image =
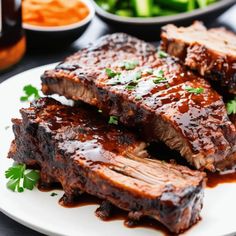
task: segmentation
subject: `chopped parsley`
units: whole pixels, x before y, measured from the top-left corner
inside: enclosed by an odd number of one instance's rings
[[[20,100],[24,102],[26,101],[30,101],[31,98],[33,98],[33,100],[36,100],[40,98],[39,92],[38,89],[31,85],[28,85],[24,86],[23,90],[25,94],[24,96],[21,96]]]
[[[153,75],[155,75],[157,77],[163,77],[164,75],[164,71],[162,70],[155,70],[153,71]]]
[[[39,172],[40,171],[30,169],[26,169],[26,165],[24,164],[16,164],[11,167],[6,171],[5,172],[5,177],[10,180],[7,183],[7,188],[13,191],[22,192],[26,189],[32,190],[36,185],[37,184],[40,177]]]
[[[169,55],[165,52],[161,50],[157,50],[159,51],[157,53],[159,58],[167,58],[168,56]]]
[[[125,86],[125,89],[129,90],[133,90],[137,85],[138,84],[138,80],[141,79],[142,75],[143,74],[139,71],[137,72],[136,72],[133,74],[132,75],[133,79],[132,77],[132,81]]]
[[[114,116],[110,116],[108,123],[111,124],[118,125],[118,117]]]
[[[236,97],[235,99],[228,102],[226,106],[227,108],[227,112],[229,115],[234,114],[236,114]]]
[[[133,84],[135,83],[131,84],[133,83],[129,84],[126,86],[125,85],[125,89],[129,90],[133,90],[136,86],[138,84]]]
[[[163,83],[164,83],[168,82],[166,78],[158,77],[152,81],[156,84]]]
[[[53,197],[59,195],[57,193],[53,192],[49,195]]]
[[[106,68],[105,71],[108,77],[110,78],[114,78],[116,76],[122,74],[120,72],[116,72],[109,68]]]
[[[157,76],[155,77],[157,78],[153,79],[153,81],[155,84],[164,83],[168,82],[166,78],[164,76],[164,71],[162,70],[155,70],[153,73],[153,75]]]
[[[142,75],[141,71],[138,71],[134,73],[134,80],[138,80],[141,79]]]
[[[139,62],[134,60],[135,61],[124,61],[122,65],[122,67],[123,67],[127,70],[132,70],[136,68],[139,64]]]
[[[202,94],[204,92],[204,88],[201,87],[195,88],[188,86],[184,88],[186,89],[185,90],[189,92],[189,93],[198,94]]]

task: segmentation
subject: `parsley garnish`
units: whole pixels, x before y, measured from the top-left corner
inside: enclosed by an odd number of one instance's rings
[[[114,78],[116,76],[122,74],[120,72],[116,72],[109,68],[106,68],[105,71],[108,77],[110,78]]]
[[[168,56],[169,55],[165,52],[161,50],[158,50],[158,57],[161,58],[167,58]]]
[[[53,197],[59,195],[57,193],[53,192],[49,195]]]
[[[140,80],[142,76],[142,73],[139,71],[138,71],[136,72],[132,75],[133,79],[129,84],[125,86],[125,89],[132,90],[137,86],[139,78]]]
[[[131,84],[127,84],[129,85],[125,86],[125,89],[132,90],[136,87],[137,84],[133,84],[135,83]]]
[[[39,99],[40,97],[38,89],[31,85],[28,85],[24,86],[23,90],[25,93],[25,95],[23,96],[21,96],[20,100],[26,102],[24,101],[29,101],[30,98],[33,98],[35,100]]]
[[[226,108],[227,106],[227,112],[229,115],[234,114],[236,114],[236,97],[235,99],[228,102]]]
[[[156,77],[153,81],[155,84],[168,82],[166,78],[164,76],[164,71],[162,70],[156,70],[153,72],[153,76],[154,74],[157,78]]]
[[[6,171],[5,172],[5,176],[7,179],[11,179],[7,182],[7,188],[13,191],[22,192],[26,189],[32,190],[36,184],[37,184],[40,177],[39,172],[35,170],[30,169],[26,169],[26,165],[24,164],[16,164],[18,165],[14,165],[11,167]]]
[[[124,61],[122,65],[122,67],[123,67],[127,70],[132,70],[136,68],[138,66],[139,62],[137,61]]]
[[[154,70],[153,75],[155,75],[157,77],[163,77],[164,75],[164,71],[162,70]]]
[[[118,117],[114,116],[110,116],[108,123],[111,124],[118,125]]]
[[[137,71],[134,75],[134,80],[136,81],[140,79],[141,79],[142,75],[141,71]]]
[[[195,88],[188,86],[184,88],[186,89],[185,90],[189,92],[189,93],[200,94],[204,92],[204,88],[201,87]]]
[[[156,84],[168,82],[166,78],[158,77],[152,81]]]

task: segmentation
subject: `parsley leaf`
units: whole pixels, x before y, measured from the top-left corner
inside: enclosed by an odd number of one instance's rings
[[[125,89],[132,90],[137,86],[138,82],[138,80],[140,80],[142,76],[142,75],[141,71],[138,71],[132,74],[132,81],[128,83],[125,87]]]
[[[155,75],[157,77],[163,77],[164,75],[164,71],[162,70],[155,70],[153,71],[153,75]]]
[[[164,76],[164,71],[162,70],[156,70],[153,72],[153,76],[154,75],[158,78],[156,78],[152,81],[156,84],[160,83],[164,83],[168,82],[166,78]]]
[[[186,89],[185,90],[189,92],[189,93],[200,94],[204,92],[204,88],[201,87],[195,88],[188,86],[184,88]]]
[[[37,182],[38,182],[39,178],[39,173],[34,170],[28,169],[26,170],[25,171],[23,179],[23,187],[27,189],[32,190]]]
[[[59,195],[57,193],[53,192],[49,195],[53,197]]]
[[[11,167],[6,171],[5,172],[5,176],[7,179],[11,179],[7,182],[7,188],[13,191],[23,192],[25,188],[26,189],[32,190],[37,183],[39,179],[39,172],[35,170],[27,169],[25,164],[16,164],[18,165],[14,165]]]
[[[235,99],[228,102],[226,106],[227,108],[227,112],[229,115],[234,114],[236,114],[236,97]]]
[[[40,97],[38,89],[31,85],[27,85],[25,86],[24,86],[23,90],[25,94],[24,96],[21,96],[20,100],[24,102],[27,101],[29,101],[30,98],[33,98],[35,100],[39,99]]]
[[[114,116],[110,116],[108,123],[111,124],[118,125],[118,117]]]
[[[159,58],[167,58],[168,56],[169,55],[165,52],[161,50],[157,50],[159,51],[157,53]]]
[[[134,73],[134,80],[136,81],[140,79],[141,79],[142,75],[141,71],[136,71],[138,72]]]
[[[168,82],[166,78],[158,77],[152,81],[156,84]]]
[[[106,68],[105,71],[108,77],[110,78],[114,78],[116,76],[122,74],[120,72],[116,72],[109,68]]]
[[[132,83],[134,84],[129,84],[125,86],[125,89],[129,90],[133,90],[136,86],[138,84]]]
[[[137,61],[124,61],[122,65],[122,67],[123,67],[127,70],[132,70],[136,68],[139,64],[139,62]]]

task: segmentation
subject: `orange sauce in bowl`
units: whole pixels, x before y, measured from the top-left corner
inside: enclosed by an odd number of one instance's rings
[[[23,22],[31,25],[51,27],[68,25],[79,22],[88,16],[89,12],[88,8],[82,1],[78,0],[22,0],[23,18]]]

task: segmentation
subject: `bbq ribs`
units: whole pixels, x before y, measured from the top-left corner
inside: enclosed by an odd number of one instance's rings
[[[145,149],[145,143],[141,141],[132,133],[126,130],[107,123],[98,112],[87,108],[66,106],[50,98],[42,98],[28,108],[20,110],[23,119],[13,119],[13,130],[16,138],[12,143],[8,157],[30,166],[39,166],[41,170],[41,182],[48,184],[60,182],[67,197],[71,201],[83,192],[88,193],[103,199],[129,212],[129,217],[137,219],[143,216],[150,216],[161,222],[171,231],[177,233],[188,228],[199,219],[199,213],[202,207],[203,188],[205,181],[205,174],[198,171],[192,171],[186,167],[147,158],[147,153]]]
[[[221,96],[202,78],[189,71],[175,59],[169,57],[165,58],[159,58],[154,46],[122,33],[118,33],[103,37],[93,44],[81,50],[58,65],[54,70],[46,71],[42,77],[42,91],[46,94],[58,94],[74,100],[81,100],[97,107],[102,110],[104,114],[117,116],[120,122],[128,126],[137,127],[145,139],[149,141],[155,141],[160,140],[164,142],[172,149],[178,150],[188,161],[198,169],[207,169],[211,171],[227,169],[236,163],[236,129],[229,119]],[[127,68],[125,63],[129,63],[133,66]]]
[[[197,71],[208,79],[215,81],[224,89],[233,94],[236,94],[236,35],[229,31],[223,28],[215,28],[207,30],[200,22],[195,22],[191,27],[177,27],[173,25],[168,25],[163,28],[161,36],[162,39],[161,48],[169,54],[178,58],[187,66],[192,69]]]

